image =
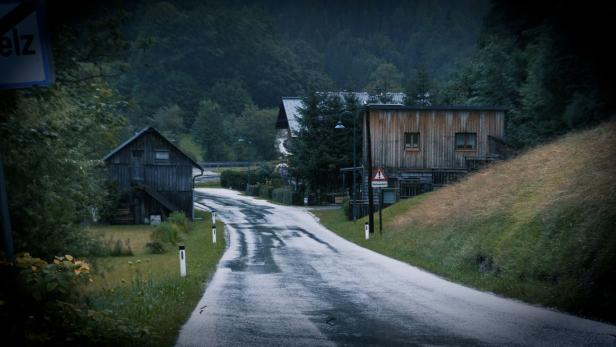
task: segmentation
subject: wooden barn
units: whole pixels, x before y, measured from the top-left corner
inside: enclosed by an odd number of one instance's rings
[[[193,168],[203,171],[202,167],[152,127],[146,127],[102,158],[105,162],[111,187],[117,195],[119,202],[111,222],[128,224],[148,224],[151,220],[164,219],[173,211],[182,211],[188,218],[193,218]]]
[[[496,107],[460,106],[426,106],[378,105],[366,105],[363,111],[363,161],[364,167],[362,197],[367,200],[367,192],[368,143],[370,143],[372,168],[383,168],[388,179],[388,195],[384,196],[385,203],[395,201],[400,198],[409,197],[448,183],[485,164],[503,158],[504,150],[505,109]]]

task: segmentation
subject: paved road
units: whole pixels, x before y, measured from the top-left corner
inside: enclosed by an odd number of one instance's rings
[[[603,345],[616,344],[616,327],[505,299],[449,282],[426,272],[359,247],[337,236],[323,227],[303,208],[278,206],[222,189],[205,189],[196,192],[198,202],[216,210],[225,223],[228,248],[202,299],[181,331],[178,346],[206,346],[259,345],[276,346],[381,345],[385,346],[404,345]]]

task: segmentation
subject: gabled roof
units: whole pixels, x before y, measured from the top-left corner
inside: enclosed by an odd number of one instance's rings
[[[197,168],[201,170],[205,170],[201,166],[183,151],[169,140],[157,130],[153,126],[148,126],[139,131],[134,135],[130,138],[118,146],[102,158],[103,161],[106,161],[115,154],[117,153],[129,144],[148,132],[152,132],[158,135],[172,147],[188,159],[189,159],[192,164]]]
[[[282,97],[282,99],[276,124],[276,129],[290,129],[292,136],[296,136],[300,129],[299,119],[301,119],[301,113],[299,111],[303,104],[302,98],[298,97]],[[366,92],[322,92],[330,97],[337,96],[343,99],[347,97],[354,96],[358,101],[360,105],[364,105],[370,101],[370,94]],[[406,94],[404,93],[386,93],[385,96],[390,100],[389,104],[403,104]]]
[[[298,97],[283,97],[280,107],[276,125],[276,129],[290,129],[292,135],[296,135],[300,129],[299,119],[301,118],[300,109],[302,106],[302,99]]]

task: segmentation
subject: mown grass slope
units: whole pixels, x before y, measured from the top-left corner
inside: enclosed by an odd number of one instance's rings
[[[322,211],[317,213],[324,224],[340,234],[363,246],[481,289],[560,309],[580,315],[616,322],[616,123],[613,121],[589,130],[573,133],[527,152],[509,161],[496,164],[472,175],[460,182],[425,195],[404,201],[384,210],[384,233],[366,241],[362,239],[365,218],[354,223],[343,220],[342,211]]]

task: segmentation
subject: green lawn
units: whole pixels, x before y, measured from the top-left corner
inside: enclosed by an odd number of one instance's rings
[[[103,257],[95,259],[94,281],[88,289],[94,309],[109,310],[116,316],[127,319],[149,329],[151,335],[144,338],[143,345],[170,346],[174,344],[181,327],[197,304],[204,291],[204,284],[214,272],[217,264],[225,248],[224,225],[217,221],[218,239],[216,245],[212,244],[210,213],[197,212],[197,217],[204,219],[194,222],[194,228],[188,235],[184,235],[181,244],[186,246],[187,278],[179,277],[179,262],[177,246],[162,254],[150,254],[145,246],[154,228],[149,226],[105,226],[92,228],[94,233],[100,233],[106,240],[128,240],[134,256]]]

